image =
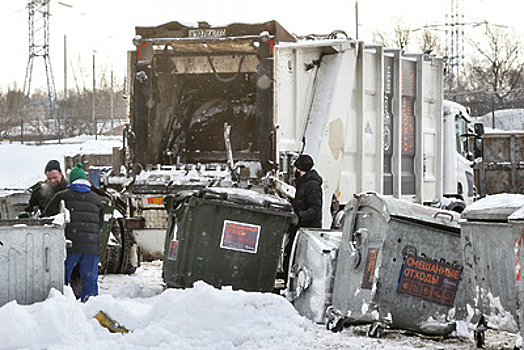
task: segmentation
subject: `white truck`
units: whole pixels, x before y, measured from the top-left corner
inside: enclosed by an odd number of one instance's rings
[[[463,106],[457,103],[445,100],[443,106],[443,132],[444,136],[443,155],[443,167],[444,171],[443,182],[443,193],[444,197],[452,200],[447,203],[447,209],[462,212],[466,205],[470,205],[479,195],[476,185],[474,171],[475,159],[481,156],[482,152],[484,130],[481,123],[474,123],[467,109]]]
[[[212,26],[204,21],[194,25],[171,22],[155,27],[137,27],[134,42],[137,50],[129,52],[130,124],[125,136],[127,157],[121,173],[116,171],[104,180],[106,185],[118,188],[128,201],[127,225],[147,258],[161,258],[167,218],[162,202],[163,197],[181,190],[210,186],[238,187],[274,191],[275,180],[292,183],[291,163],[298,154],[307,153],[313,157],[318,171],[324,179],[323,227],[330,227],[338,210],[358,192],[371,191],[423,204],[442,205],[445,196],[468,203],[472,198],[469,183],[472,170],[466,166],[459,169],[459,164],[468,164],[464,153],[457,153],[454,111],[443,115],[443,58],[420,54],[409,54],[351,39],[338,30],[330,34],[299,37],[289,34],[276,20],[264,23]]]

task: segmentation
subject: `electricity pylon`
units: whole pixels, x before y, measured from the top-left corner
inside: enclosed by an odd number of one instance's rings
[[[29,0],[27,4],[29,19],[28,17],[29,29],[28,33],[29,37],[29,54],[23,90],[23,96],[24,116],[27,117],[29,105],[38,106],[39,113],[45,111],[48,118],[55,119],[57,116],[57,97],[51,65],[50,56],[50,45],[49,20],[50,14],[50,0]],[[44,70],[38,73],[45,73],[45,80],[46,88],[45,95],[40,95],[40,98],[32,98],[31,93],[32,93],[33,75],[35,72],[35,66],[38,62],[42,65]],[[23,139],[23,130],[22,132],[22,141]]]

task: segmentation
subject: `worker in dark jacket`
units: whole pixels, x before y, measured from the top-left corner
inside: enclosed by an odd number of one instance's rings
[[[31,194],[28,207],[24,210],[31,215],[36,215],[38,211],[42,212],[53,196],[58,192],[66,189],[68,183],[63,174],[61,169],[60,164],[57,160],[50,160],[46,165],[44,172],[46,176],[46,181],[42,181],[31,187]]]
[[[322,186],[323,180],[316,170],[313,169],[314,163],[312,158],[308,154],[303,154],[298,157],[293,166],[295,177],[295,182],[296,192],[292,203],[295,213],[299,219],[298,224],[288,232],[288,238],[284,250],[284,254],[283,267],[286,279],[288,272],[290,258],[293,242],[300,227],[318,228],[322,228]]]
[[[69,184],[66,190],[57,193],[51,200],[43,213],[44,217],[58,214],[61,202],[64,201],[65,206],[70,213],[70,222],[66,223],[65,230],[66,238],[72,242],[72,246],[67,251],[67,257],[65,263],[65,284],[69,285],[73,268],[79,264],[82,283],[81,301],[85,302],[91,296],[98,295],[98,268],[100,248],[100,233],[103,220],[103,207],[102,202],[98,195],[91,191],[90,183],[86,179],[86,175],[80,162],[71,171],[69,177]]]
[[[308,154],[303,154],[295,161],[294,166],[296,194],[292,204],[295,211],[299,218],[298,227],[322,228],[322,179],[316,170],[312,169],[314,164],[313,160]]]

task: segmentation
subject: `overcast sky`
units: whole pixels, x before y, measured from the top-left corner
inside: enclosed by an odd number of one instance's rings
[[[276,19],[289,31],[297,34],[328,33],[340,28],[355,38],[355,0],[326,0],[322,1],[300,0],[267,0],[259,2],[240,0],[208,0],[190,1],[156,0],[144,1],[130,0],[51,0],[50,35],[51,39],[50,54],[52,71],[57,92],[64,89],[64,35],[67,41],[68,89],[77,85],[92,87],[93,55],[95,55],[95,71],[99,74],[105,71],[108,78],[113,70],[116,81],[123,82],[126,69],[126,51],[133,48],[131,41],[134,35],[134,26],[155,26],[171,21],[194,22],[203,20],[216,25],[238,22],[253,23]],[[443,25],[447,20],[446,16],[452,0],[434,1],[408,0],[360,0],[358,4],[359,12],[359,38],[371,43],[373,30],[386,31],[397,18],[401,17],[414,28],[429,24]],[[29,0],[10,0],[0,2],[0,30],[4,38],[0,79],[0,90],[15,84],[21,89],[24,84],[28,59],[28,13],[26,5]],[[465,22],[487,21],[512,26],[522,26],[521,12],[515,10],[521,6],[519,0],[463,0]],[[42,85],[44,69],[42,57],[34,59],[32,90]]]

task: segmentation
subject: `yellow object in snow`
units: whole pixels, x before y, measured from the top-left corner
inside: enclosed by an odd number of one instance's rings
[[[103,311],[99,311],[96,315],[95,317],[103,327],[108,328],[110,332],[115,333],[127,333],[129,332],[126,328],[115,321],[105,313]]]

